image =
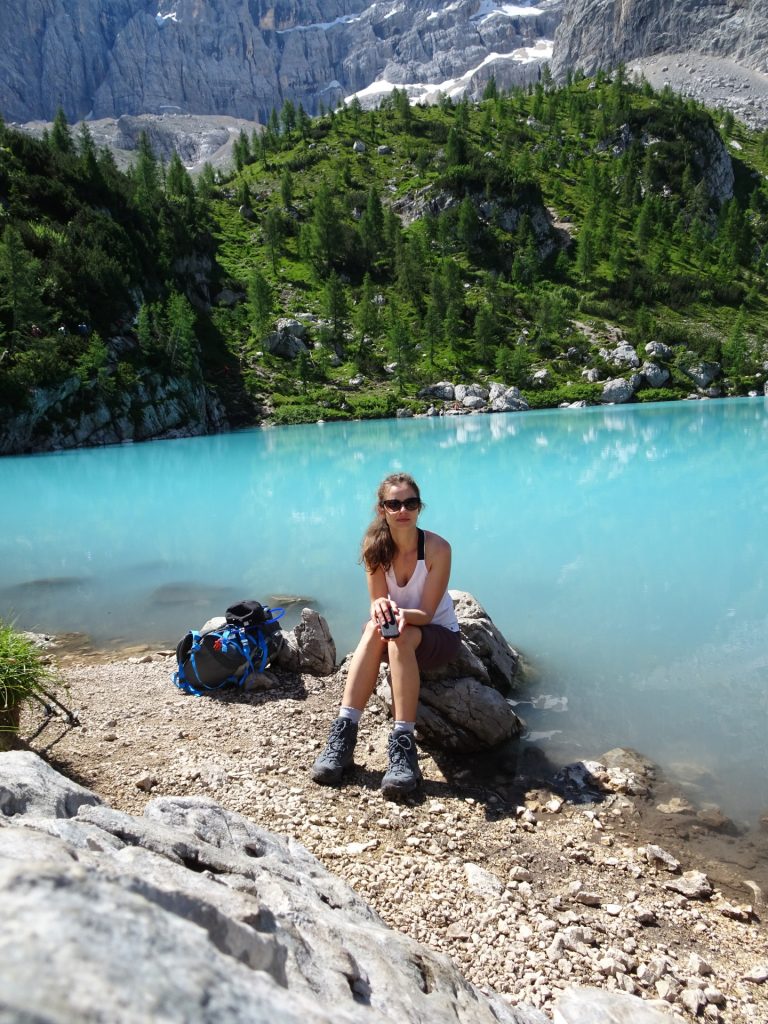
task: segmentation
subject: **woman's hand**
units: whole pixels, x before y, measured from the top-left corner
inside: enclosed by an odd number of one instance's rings
[[[398,607],[397,603],[389,598],[382,597],[374,600],[371,605],[371,620],[380,630],[383,625],[390,623],[393,616],[397,624],[401,633],[405,626],[405,617],[402,609]]]

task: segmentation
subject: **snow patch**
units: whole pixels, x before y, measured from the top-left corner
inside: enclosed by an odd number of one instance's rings
[[[295,26],[291,28],[280,30],[276,30],[276,34],[282,35],[297,32],[303,32],[315,30],[327,31],[337,25],[350,24],[362,20],[362,15],[345,15],[337,18],[330,22],[316,23],[300,26]]]
[[[177,11],[172,11],[167,13],[163,13],[162,10],[158,10],[155,20],[158,26],[162,28],[169,20],[178,23]]]
[[[540,16],[544,11],[531,3],[519,4],[497,3],[492,0],[481,0],[478,10],[470,19],[481,24],[495,17],[505,17],[510,18]]]
[[[451,98],[457,98],[464,94],[475,74],[483,67],[504,61],[522,64],[551,60],[553,51],[553,40],[538,39],[533,46],[518,48],[507,54],[493,52],[489,54],[476,66],[467,71],[460,77],[449,79],[439,83],[392,83],[385,80],[377,80],[365,88],[345,98],[344,102],[348,103],[356,96],[365,106],[365,100],[375,101],[390,93],[396,88],[406,90],[411,103],[436,103],[441,95]]]

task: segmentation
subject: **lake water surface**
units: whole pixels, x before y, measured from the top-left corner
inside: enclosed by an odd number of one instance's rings
[[[753,399],[260,429],[233,434],[0,460],[0,616],[32,630],[87,632],[100,647],[142,643],[173,646],[182,633],[241,598],[299,597],[325,614],[341,655],[354,646],[368,607],[358,548],[380,477],[401,467],[415,474],[427,505],[421,524],[448,537],[455,551],[451,586],[471,591],[533,667],[531,688],[519,710],[550,758],[566,761],[620,745],[637,747],[682,781],[697,783],[732,816],[752,824],[768,805],[768,563],[765,550],[768,515],[768,401]]]

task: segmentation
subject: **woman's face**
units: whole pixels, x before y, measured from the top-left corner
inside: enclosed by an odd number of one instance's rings
[[[389,524],[404,525],[416,521],[420,511],[420,502],[415,490],[410,484],[401,483],[389,485],[386,490],[380,505],[380,511]],[[413,507],[408,508],[404,503]]]

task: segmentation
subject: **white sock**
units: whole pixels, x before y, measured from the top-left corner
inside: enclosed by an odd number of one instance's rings
[[[397,720],[394,724],[393,733],[400,733],[405,732],[413,734],[415,730],[415,722],[409,722]]]
[[[361,717],[363,712],[360,710],[347,706],[342,706],[339,712],[338,718],[345,718],[350,720],[355,724],[359,723]]]

